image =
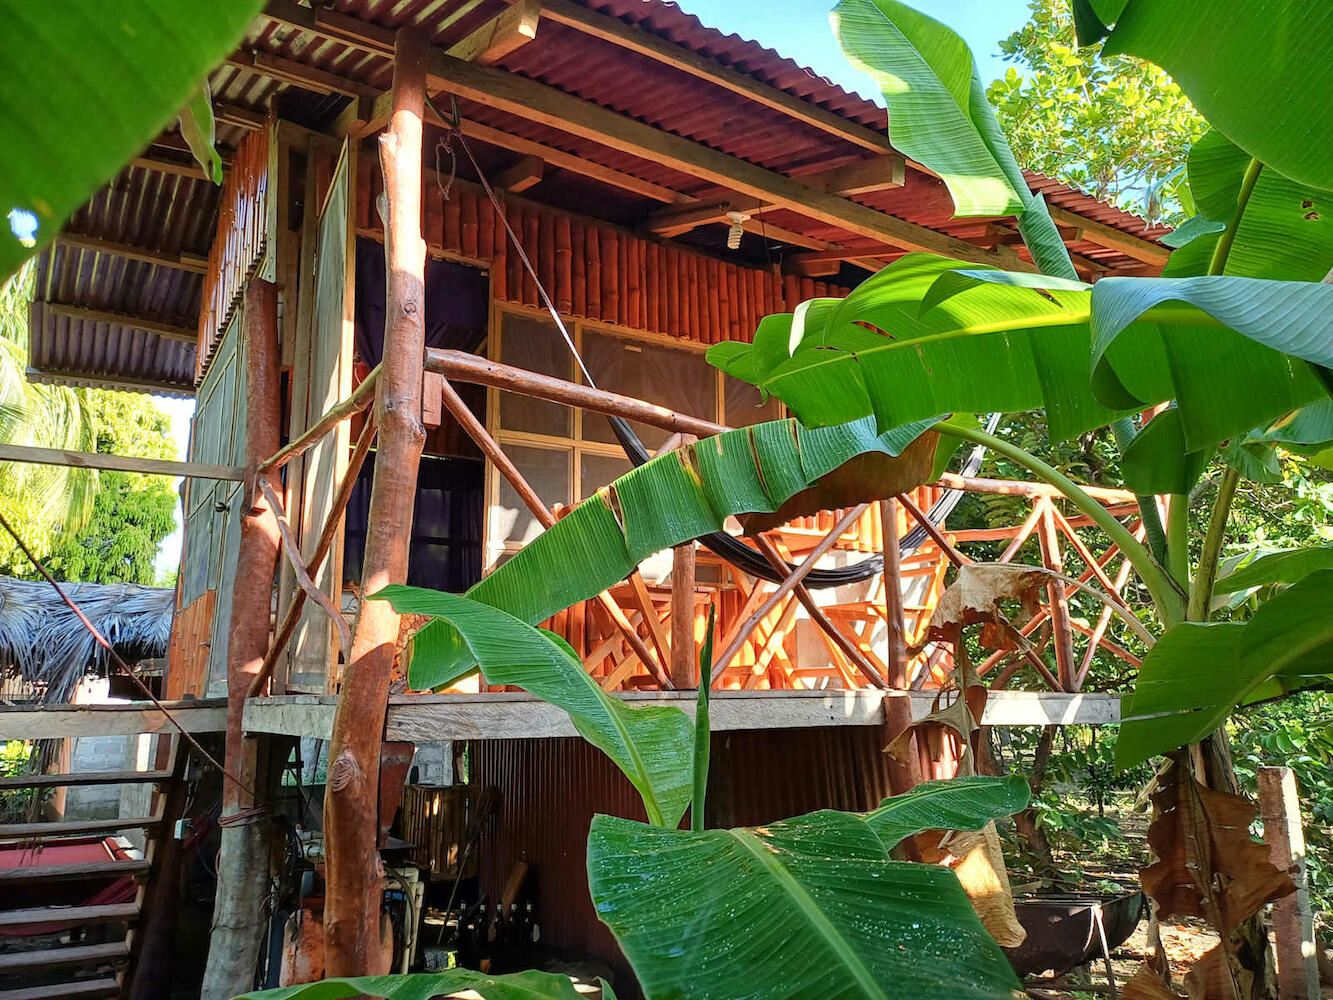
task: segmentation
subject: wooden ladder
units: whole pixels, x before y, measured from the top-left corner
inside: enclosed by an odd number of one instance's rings
[[[163,844],[174,836],[174,817],[178,815],[185,755],[180,752],[179,737],[161,736],[171,742],[164,750],[159,743],[158,761],[166,765],[152,770],[30,774],[0,778],[0,790],[151,783],[154,787],[149,815],[127,818],[0,824],[0,840],[9,846],[18,843],[35,850],[72,840],[97,840],[137,828],[146,831],[143,857],[0,869],[0,906],[10,907],[32,899],[40,888],[70,882],[107,885],[128,875],[137,882],[134,900],[116,903],[32,906],[0,909],[0,929],[53,922],[72,925],[63,930],[33,936],[31,946],[0,953],[0,1000],[42,1000],[60,998],[127,997],[138,933],[146,916],[145,899],[156,879]]]

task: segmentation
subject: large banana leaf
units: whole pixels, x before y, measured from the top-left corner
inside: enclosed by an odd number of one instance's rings
[[[1117,745],[1117,765],[1126,767],[1198,740],[1217,727],[1236,705],[1287,690],[1333,680],[1333,616],[1327,612],[1333,604],[1333,569],[1312,572],[1294,585],[1263,604],[1249,621],[1211,624],[1184,623],[1166,632],[1145,657],[1133,694],[1122,705],[1122,722]]]
[[[1212,448],[1195,451],[1187,450],[1179,408],[1172,406],[1158,414],[1144,426],[1124,450],[1121,459],[1121,471],[1126,485],[1138,495],[1188,494],[1202,474],[1213,453]]]
[[[535,628],[498,609],[463,596],[392,584],[374,595],[389,601],[397,612],[432,615],[449,622],[491,685],[515,685],[567,712],[579,734],[605,753],[620,769],[640,793],[650,822],[674,828],[682,818],[691,798],[694,727],[688,716],[674,707],[632,708],[605,693],[584,668],[576,653],[558,636]]]
[[[1091,394],[1105,406],[1131,410],[1175,398],[1187,451],[1193,452],[1268,423],[1327,395],[1323,386],[1305,363],[1261,342],[1289,340],[1319,357],[1318,333],[1303,335],[1270,326],[1298,318],[1306,299],[1282,303],[1281,291],[1309,294],[1311,288],[1320,302],[1333,293],[1333,286],[1316,286],[1302,282],[1256,282],[1265,297],[1257,304],[1248,304],[1235,285],[1196,288],[1192,281],[1251,284],[1243,278],[1153,279],[1104,278],[1090,291],[1071,290],[1070,283],[1042,276],[967,268],[941,279],[942,290],[933,289],[925,302],[951,301],[948,296],[985,286],[1001,286],[1009,296],[1015,286],[1031,289],[1025,302],[990,293],[994,304],[1014,310],[1008,319],[996,320],[994,326],[1019,330],[1047,312],[1053,299],[1089,323],[1090,337],[1102,333],[1102,341],[1091,350]],[[1229,321],[1260,330],[1255,339],[1224,326]],[[1143,312],[1136,312],[1133,296],[1156,300]]]
[[[1201,138],[1190,150],[1187,169],[1189,188],[1201,218],[1232,229],[1232,242],[1222,273],[1235,276],[1321,282],[1333,265],[1333,195],[1290,180],[1272,166],[1262,168],[1238,220],[1237,203],[1250,157],[1214,129]],[[1164,274],[1175,278],[1206,273],[1217,239],[1215,234],[1205,234],[1184,251],[1174,254]]]
[[[925,433],[938,419],[934,417],[879,433],[871,419],[810,430],[791,420],[775,421],[721,434],[654,459],[598,491],[467,592],[467,596],[533,624],[624,579],[644,558],[675,545],[719,530],[728,516],[782,509],[788,517],[894,495],[931,479],[936,435]],[[446,687],[471,671],[475,662],[455,629],[443,621],[430,622],[413,637],[409,679],[415,689]],[[791,510],[785,502],[798,493],[809,503],[803,510]],[[817,483],[828,488],[811,492],[807,488]],[[864,475],[867,464],[875,475]]]
[[[866,821],[890,850],[908,837],[926,830],[978,830],[990,821],[1019,812],[1028,805],[1031,790],[1028,781],[1021,774],[1003,777],[969,776],[923,782],[905,793],[886,798],[877,809],[866,815]]]
[[[806,425],[837,423],[873,414],[886,428],[941,412],[1010,412],[1046,408],[1054,437],[1067,438],[1110,421],[1119,414],[1097,403],[1090,390],[1087,292],[1039,292],[1009,284],[969,287],[924,313],[921,306],[936,280],[953,271],[958,262],[931,254],[911,254],[899,259],[864,282],[836,306],[769,320],[757,331],[754,344],[725,343],[709,349],[709,362],[785,401]]]
[[[1105,54],[1130,54],[1153,61],[1169,73],[1208,121],[1251,155],[1301,183],[1324,189],[1333,189],[1333,160],[1327,154],[1333,146],[1333,118],[1316,110],[1324,108],[1333,89],[1333,4],[1308,0],[1133,0],[1120,10],[1104,47]]]
[[[7,42],[0,78],[0,213],[7,213],[13,234],[0,239],[0,281],[12,274],[25,258],[56,235],[68,215],[109,179],[175,117],[205,75],[231,51],[261,6],[260,0],[118,0],[113,6],[98,0],[62,0],[58,3],[2,0],[0,14]]]
[[[1313,546],[1276,552],[1257,557],[1217,580],[1214,587],[1214,594],[1226,594],[1274,584],[1292,585],[1299,582],[1312,573],[1321,570],[1333,569],[1333,546]]]
[[[1092,355],[1091,324],[1099,294],[1115,301],[1115,283],[1135,282],[1149,289],[1166,283],[1155,279],[1102,279],[1094,289],[1065,279],[984,269],[957,270],[955,261],[916,253],[900,259],[867,280],[838,305],[766,320],[752,344],[726,343],[709,349],[711,363],[785,401],[806,425],[839,422],[872,413],[885,427],[940,411],[1017,411],[1045,408],[1053,438],[1067,438],[1159,401],[1178,399],[1187,449],[1194,451],[1271,421],[1326,394],[1307,365],[1222,326],[1220,320],[1192,303],[1158,304],[1107,341],[1101,354]],[[1270,323],[1301,308],[1273,294],[1262,311]],[[1200,301],[1246,326],[1243,301],[1222,310],[1212,297]],[[1303,342],[1319,357],[1314,337],[1288,337],[1264,324],[1265,337]],[[1312,285],[1279,283],[1283,290],[1305,292]],[[1333,286],[1319,286],[1318,301],[1333,295]]]
[[[1042,198],[1031,193],[985,93],[985,89],[968,45],[951,29],[898,0],[842,0],[830,15],[834,31],[848,59],[879,84],[889,110],[890,137],[896,149],[937,173],[948,187],[958,216],[1018,215],[1021,232],[1039,268],[1048,274],[1077,278],[1073,265]]]
[[[614,933],[649,999],[732,1000],[738,997],[790,1000],[808,997],[933,1000],[1020,1000],[1024,995],[1004,955],[979,922],[954,874],[944,867],[891,861],[884,844],[863,818],[827,810],[747,830],[671,831],[600,815],[593,820],[587,849],[590,890],[599,916]]]
[[[430,1000],[472,990],[484,1000],[580,1000],[580,996],[567,976],[535,971],[493,976],[466,969],[452,969],[443,972],[403,975],[387,975],[326,979],[311,983],[247,993],[236,1000],[334,1000],[362,996],[382,997],[386,1000]],[[604,998],[614,1000],[614,996],[604,984]]]

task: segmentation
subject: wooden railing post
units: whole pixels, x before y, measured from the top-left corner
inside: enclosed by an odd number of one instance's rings
[[[391,125],[379,138],[385,193],[386,316],[381,374],[376,385],[375,416],[380,441],[371,494],[362,581],[363,601],[333,723],[324,816],[327,888],[324,918],[327,976],[356,976],[389,971],[380,967],[380,923],[382,867],[377,849],[379,769],[391,673],[400,619],[387,602],[363,600],[388,584],[405,582],[419,462],[425,435],[421,417],[422,368],[424,361],[424,276],[426,248],[421,231],[422,134],[429,49],[427,38],[412,29],[401,29],[395,38]]]
[[[260,464],[277,450],[280,439],[279,364],[276,285],[256,277],[251,279],[245,293],[243,323],[247,407],[245,431],[247,477],[238,501],[244,505],[235,570],[235,580],[227,649],[228,704],[218,881],[209,952],[202,989],[204,1000],[224,1000],[250,989],[264,927],[256,918],[268,888],[266,826],[255,821],[253,793],[258,773],[255,744],[243,736],[244,701],[263,664],[269,643],[270,610],[280,542],[275,513],[257,486]]]
[[[1059,690],[1072,691],[1075,686],[1075,671],[1072,635],[1066,586],[1063,581],[1052,578],[1048,586],[1048,590],[1054,634]],[[1033,502],[1042,508],[1037,528],[1043,563],[1046,568],[1063,574],[1063,564],[1051,501],[1047,498],[1041,498]]]
[[[1260,767],[1258,771],[1258,791],[1271,862],[1281,871],[1289,871],[1297,890],[1273,904],[1273,927],[1278,967],[1278,995],[1281,1000],[1319,1000],[1320,990],[1317,949],[1305,862],[1305,848],[1298,794],[1293,771],[1286,767]]]
[[[670,673],[672,684],[678,689],[686,689],[697,686],[699,679],[695,653],[694,618],[696,567],[696,549],[694,540],[677,546],[673,550],[673,563],[671,581],[671,654]]]
[[[885,606],[886,615],[888,684],[894,691],[907,691],[909,687],[905,630],[906,626],[902,588],[900,540],[898,526],[898,501],[891,498],[879,502],[883,539]],[[888,760],[890,788],[896,795],[908,791],[923,780],[916,740],[914,735],[909,741],[907,751],[897,758],[890,753]],[[890,744],[912,725],[911,699],[906,697],[891,697],[885,701],[885,743]]]

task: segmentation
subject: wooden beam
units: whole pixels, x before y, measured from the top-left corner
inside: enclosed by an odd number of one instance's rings
[[[89,322],[102,323],[117,327],[142,330],[166,339],[195,345],[198,341],[198,331],[148,318],[66,304],[46,302],[41,305],[50,314]]]
[[[321,7],[306,7],[289,0],[269,0],[262,12],[263,16],[286,27],[319,34],[365,52],[391,57],[394,49],[394,30]]]
[[[800,181],[643,123],[541,83],[437,53],[430,62],[429,83],[432,89],[452,93],[680,171],[837,228],[911,250],[928,251],[968,261],[995,264],[1016,269],[1032,268],[1015,255],[1003,256],[841,198],[805,187]]]
[[[207,257],[183,254],[175,254],[113,241],[94,236],[69,233],[61,233],[55,238],[58,244],[69,247],[201,274],[207,271]],[[191,340],[197,340],[196,332]]]
[[[525,693],[494,693],[478,694],[404,695],[390,697],[385,739],[424,742],[445,740],[572,737],[578,735],[564,710]],[[933,710],[938,691],[897,692],[875,689],[823,691],[714,691],[711,697],[711,723],[714,731],[752,731],[772,729],[883,725],[886,699],[897,697],[910,699],[912,721],[923,721]],[[1114,694],[990,690],[982,724],[1035,726],[1119,723],[1121,696]],[[331,696],[287,695],[249,699],[245,705],[246,732],[328,739],[336,700]],[[695,691],[660,691],[608,693],[633,707],[674,706],[692,715],[696,700]]]
[[[84,383],[93,387],[124,391],[144,392],[167,395],[180,398],[191,398],[196,394],[193,385],[182,385],[132,377],[70,370],[39,368],[30,366],[24,371],[28,381],[56,384]]]
[[[652,59],[749,99],[860,147],[885,153],[892,152],[887,136],[878,130],[867,127],[745,74],[721,65],[708,57],[625,23],[619,19],[598,13],[568,0],[545,0],[542,15],[548,19]]]
[[[226,59],[226,64],[242,71],[264,76],[322,94],[342,94],[352,97],[368,96],[373,98],[378,94],[377,89],[344,76],[291,59],[264,52],[239,51]]]
[[[857,161],[819,173],[801,176],[800,180],[815,189],[832,194],[847,196],[901,187],[905,184],[906,160],[900,154],[892,153],[875,158]]]
[[[1114,250],[1151,265],[1164,266],[1170,258],[1170,249],[1099,222],[1087,219],[1059,206],[1051,205],[1049,209],[1052,218],[1058,225],[1081,229],[1083,240]]]
[[[134,735],[140,733],[173,733],[178,731],[177,724],[192,733],[222,732],[225,727],[225,699],[162,702],[163,710],[147,702],[127,702],[100,704],[0,705],[0,730],[9,738],[24,740]]]
[[[218,123],[255,131],[265,128],[267,123],[267,116],[264,112],[255,110],[238,105],[221,102],[213,102],[214,116]]]
[[[535,38],[541,9],[541,0],[518,0],[514,4],[455,44],[448,51],[449,56],[483,65],[492,65]]]
[[[182,161],[155,156],[150,153],[146,153],[130,160],[127,166],[194,179],[206,179],[202,170],[197,163],[191,162],[187,163]]]
[[[0,777],[0,789],[8,790],[66,786],[112,785],[138,783],[154,783],[166,780],[171,777],[171,770],[124,771],[90,771],[70,773],[28,773]]]
[[[227,481],[243,481],[244,469],[240,467],[184,461],[173,461],[0,443],[0,461],[13,461],[70,467],[132,472],[153,475],[179,476]]]
[[[516,163],[494,176],[491,181],[493,187],[515,194],[525,191],[539,183],[544,177],[544,163],[540,158],[533,156],[525,156]]]

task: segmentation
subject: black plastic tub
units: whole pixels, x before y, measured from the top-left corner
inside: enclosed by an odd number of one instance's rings
[[[1019,977],[1050,971],[1058,975],[1101,956],[1102,944],[1096,918],[1099,907],[1108,950],[1113,950],[1128,939],[1142,918],[1146,902],[1143,892],[1134,891],[1120,894],[1072,893],[1044,893],[1015,899],[1015,910],[1019,921],[1027,933],[1027,939],[1019,947],[1003,949]]]

